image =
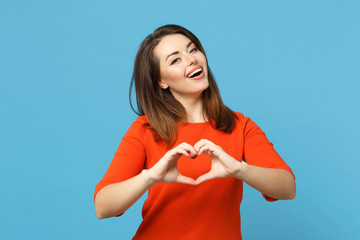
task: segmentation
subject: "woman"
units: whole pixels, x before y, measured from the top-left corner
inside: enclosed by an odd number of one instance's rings
[[[242,199],[243,181],[261,192],[267,201],[295,198],[295,180],[291,170],[275,151],[265,135],[255,123],[240,113],[233,112],[223,104],[216,84],[208,65],[204,50],[199,40],[188,30],[176,25],[167,25],[157,29],[143,41],[136,57],[131,87],[135,83],[139,116],[125,135],[106,174],[95,188],[95,211],[98,218],[106,218],[121,215],[148,190],[148,197],[143,206],[143,221],[133,239],[241,239],[239,207]]]

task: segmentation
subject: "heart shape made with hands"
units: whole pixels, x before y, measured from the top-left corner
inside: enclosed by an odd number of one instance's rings
[[[184,155],[179,158],[177,162],[177,167],[179,172],[184,176],[189,177],[195,180],[199,177],[207,173],[211,170],[212,160],[210,156],[205,153],[202,154],[194,158],[190,158]]]

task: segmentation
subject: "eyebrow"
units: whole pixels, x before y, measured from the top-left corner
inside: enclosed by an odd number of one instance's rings
[[[180,51],[177,51],[173,52],[168,55],[167,56],[165,60],[166,62],[167,60],[167,59],[173,55],[180,53],[178,52]],[[191,45],[192,44],[194,43],[191,41],[186,45],[186,48],[189,48]]]

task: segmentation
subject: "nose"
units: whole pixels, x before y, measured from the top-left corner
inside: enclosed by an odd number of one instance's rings
[[[196,64],[197,60],[195,57],[189,54],[186,55],[186,60],[188,65],[192,65]]]

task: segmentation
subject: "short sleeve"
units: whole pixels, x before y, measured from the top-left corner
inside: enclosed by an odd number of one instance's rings
[[[286,164],[275,150],[272,143],[268,140],[265,134],[253,121],[248,118],[245,122],[244,131],[244,161],[252,165],[261,167],[279,169],[284,169],[288,171],[295,177],[290,167]],[[275,201],[278,200],[267,196],[263,194],[264,198],[268,201]]]
[[[142,169],[143,170],[146,157],[145,148],[141,137],[144,136],[144,129],[143,125],[139,122],[135,121],[124,136],[118,148],[110,165],[101,181],[95,186],[94,200],[97,193],[103,188],[108,185],[119,182],[124,181],[141,173]]]

